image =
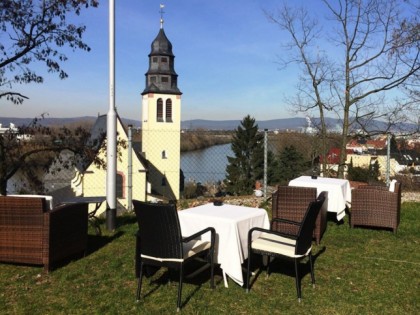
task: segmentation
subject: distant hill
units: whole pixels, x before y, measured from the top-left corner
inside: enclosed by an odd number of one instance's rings
[[[81,116],[83,117],[61,118],[50,118],[48,117],[38,120],[38,124],[45,126],[54,126],[67,125],[87,122],[92,124],[96,121],[97,117],[93,116]],[[33,120],[33,118],[26,118],[4,117],[0,117],[0,123],[3,127],[7,127],[11,122],[17,126],[26,126],[30,124]],[[131,124],[135,127],[140,127],[140,121],[136,120],[122,118],[122,120],[126,125]]]
[[[232,130],[236,128],[240,125],[241,120],[222,120],[218,121],[214,120],[205,120],[198,119],[194,120],[187,120],[181,122],[181,129],[199,129],[222,130]],[[306,122],[305,118],[289,118],[285,119],[279,119],[263,121],[257,121],[259,129],[291,129],[302,128],[306,126]]]
[[[195,119],[193,120],[186,120],[181,122],[181,128],[185,130],[192,129],[217,130],[235,130],[240,124],[241,120],[209,120]],[[309,126],[306,118],[294,117],[296,118],[288,118],[260,121],[256,121],[260,130],[262,129],[275,130],[295,130],[300,131]],[[86,122],[93,124],[97,117],[91,116],[81,116],[83,117],[63,118],[51,118],[47,117],[38,121],[38,123],[47,126],[56,126],[74,124]],[[0,117],[0,123],[4,127],[8,127],[11,122],[17,126],[27,125],[31,123],[33,118]],[[341,131],[341,124],[340,120],[332,118],[326,118],[327,128],[332,131]],[[375,121],[370,124],[370,130],[384,130],[386,124],[379,121]],[[414,130],[416,126],[412,124],[398,124],[394,130]],[[131,124],[135,127],[141,127],[141,121],[137,120],[122,118],[123,123],[127,125]],[[312,119],[312,128],[319,123],[319,119]]]
[[[193,120],[181,121],[181,129],[194,129],[217,130],[232,130],[238,127],[241,121],[242,120],[205,120],[197,119]],[[263,121],[257,121],[260,129],[271,129],[269,130],[277,129],[281,130],[288,129],[300,129],[306,126],[306,118],[287,118],[285,119],[279,119]],[[46,126],[56,126],[73,124],[85,122],[91,123],[93,124],[97,117],[91,116],[81,116],[83,117],[63,118],[51,118],[47,117],[38,121],[39,124]],[[17,126],[29,125],[33,120],[33,118],[0,117],[0,123],[6,128],[11,122]],[[122,118],[123,122],[126,124],[131,124],[136,127],[140,127],[142,123],[138,120],[134,120]]]

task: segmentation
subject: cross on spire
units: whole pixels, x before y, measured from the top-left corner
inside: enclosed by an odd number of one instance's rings
[[[164,4],[160,4],[160,11],[159,11],[161,16],[160,21],[160,28],[163,29],[163,25],[164,21],[163,19],[163,15],[165,12],[164,13],[163,9],[165,6]]]

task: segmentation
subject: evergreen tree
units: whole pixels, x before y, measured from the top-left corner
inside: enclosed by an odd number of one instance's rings
[[[255,122],[255,119],[248,115],[241,121],[241,125],[237,127],[233,136],[231,147],[235,157],[228,157],[228,164],[226,169],[227,173],[227,192],[236,195],[251,194],[254,188],[255,181],[263,178],[264,166],[264,150],[263,135],[258,132],[258,126]]]
[[[377,182],[380,175],[380,166],[378,160],[376,160],[375,163],[369,165],[369,178],[371,182]]]
[[[302,154],[297,150],[295,146],[291,145],[286,147],[281,151],[279,156],[280,182],[282,184],[284,184],[296,177],[300,176],[308,167],[307,163],[306,163]]]
[[[395,135],[392,135],[390,139],[390,151],[393,153],[399,152],[398,145],[398,144],[396,140]]]

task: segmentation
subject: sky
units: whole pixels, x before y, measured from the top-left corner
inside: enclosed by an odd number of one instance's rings
[[[159,32],[160,24],[160,4],[164,4],[164,30],[173,47],[175,58],[175,69],[178,75],[178,86],[182,93],[182,121],[193,119],[228,120],[240,120],[249,115],[259,121],[290,117],[294,116],[285,104],[285,97],[292,94],[298,80],[299,70],[295,66],[280,71],[278,63],[279,56],[287,53],[282,46],[287,40],[286,34],[281,32],[278,26],[268,21],[262,10],[274,11],[282,4],[280,0],[240,0],[236,1],[220,0],[115,0],[115,91],[117,111],[120,117],[141,120],[141,94],[145,87],[145,74],[148,69],[148,55],[151,50],[151,44]],[[34,66],[44,75],[44,83],[18,86],[19,91],[31,98],[18,106],[1,99],[0,116],[30,118],[46,113],[50,117],[67,117],[94,116],[107,113],[109,106],[109,14],[108,1],[100,1],[99,9],[89,8],[73,19],[76,24],[84,24],[88,27],[83,39],[91,46],[91,52],[77,51],[65,51],[69,60],[62,65],[70,77],[62,81],[54,74],[48,74],[43,67]],[[303,3],[318,11],[319,1],[289,0],[294,4]]]

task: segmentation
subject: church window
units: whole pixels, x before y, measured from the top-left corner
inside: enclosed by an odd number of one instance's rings
[[[153,57],[152,60],[153,63],[157,63],[158,61],[158,57]]]
[[[116,176],[116,197],[119,198],[124,198],[124,188],[123,181],[124,183],[124,178],[122,174],[117,173]]]
[[[161,60],[162,63],[167,63],[167,58],[166,57],[162,57]]]
[[[157,101],[157,121],[159,122],[163,122],[163,101],[160,97]]]
[[[161,79],[162,83],[167,83],[169,81],[168,78],[169,77],[162,77]]]
[[[172,101],[171,99],[167,99],[166,102],[166,112],[165,114],[166,122],[172,122]]]
[[[154,76],[153,75],[150,79],[152,83],[156,83],[156,77]]]

